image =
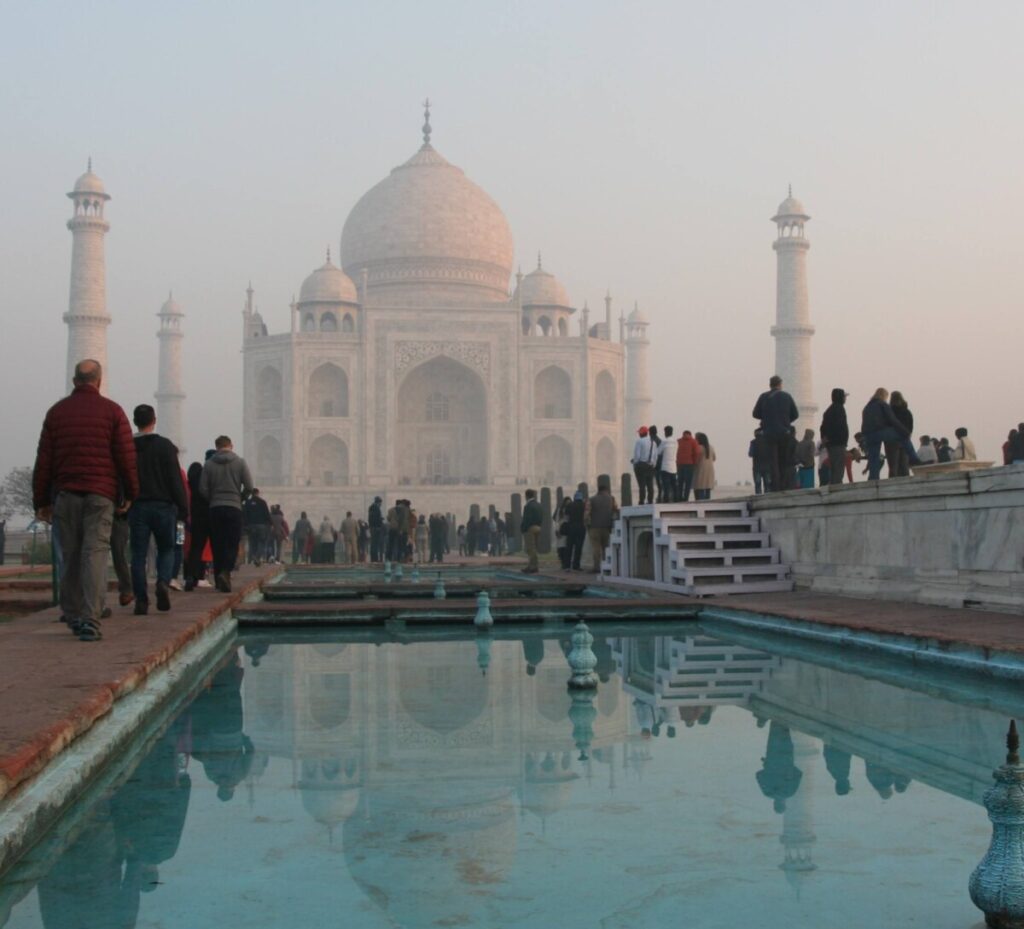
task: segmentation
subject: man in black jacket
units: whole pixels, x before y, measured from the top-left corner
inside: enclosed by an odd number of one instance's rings
[[[146,615],[148,611],[146,562],[151,536],[155,542],[157,551],[156,564],[157,573],[156,592],[157,609],[164,612],[170,609],[169,583],[173,575],[177,522],[186,518],[188,506],[176,448],[171,441],[155,432],[156,420],[154,407],[144,404],[133,409],[133,421],[138,431],[134,439],[140,490],[128,513],[130,538],[132,586],[135,599],[134,615]]]
[[[846,392],[841,388],[833,388],[831,395],[832,402],[823,415],[820,432],[822,445],[826,446],[829,464],[829,485],[842,484],[845,467],[847,445],[849,441],[849,430],[845,406]]]
[[[385,536],[384,527],[384,521],[381,508],[382,500],[377,495],[368,510],[368,522],[370,533],[370,560],[373,564],[383,560]]]
[[[259,490],[254,488],[251,495],[242,506],[243,518],[248,538],[248,561],[259,566],[267,556],[268,544],[272,522],[269,506],[261,496]]]
[[[791,424],[799,418],[799,412],[791,395],[782,389],[783,381],[779,375],[773,375],[770,379],[770,389],[759,396],[751,415],[761,421],[761,428],[765,439],[771,449],[771,491],[789,490],[790,482],[783,478],[794,470],[789,453]]]

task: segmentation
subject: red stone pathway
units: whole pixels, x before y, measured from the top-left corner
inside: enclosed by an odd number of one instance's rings
[[[103,622],[103,640],[93,643],[81,643],[58,620],[59,610],[49,609],[0,624],[0,798],[38,772],[54,757],[110,710],[114,702],[139,686],[145,678],[249,592],[274,569],[249,569],[237,572],[233,593],[228,596],[206,588],[189,593],[172,592],[172,611],[159,614],[152,605],[148,617],[132,616],[132,607],[117,607],[116,595],[112,600],[114,615]]]
[[[986,650],[1024,654],[1024,616],[983,611],[824,595],[806,591],[785,593],[738,595],[700,600],[701,605],[749,612],[865,632],[930,639],[950,645],[962,644]]]

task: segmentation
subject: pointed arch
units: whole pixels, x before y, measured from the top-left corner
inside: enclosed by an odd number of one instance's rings
[[[614,378],[608,370],[601,370],[595,380],[595,417],[600,421],[613,422],[617,420],[616,384]]]
[[[572,381],[566,370],[553,364],[541,370],[536,376],[534,384],[534,418],[539,419],[569,419],[572,415]]]
[[[574,481],[572,448],[566,439],[557,435],[549,435],[536,444],[534,460],[536,478],[541,484],[550,486],[561,485],[572,485]]]
[[[617,456],[614,443],[606,436],[599,441],[595,449],[595,463],[597,475],[606,474],[613,478],[613,482],[618,469]]]
[[[439,478],[445,483],[482,483],[487,481],[488,456],[487,388],[478,374],[462,363],[446,356],[438,356],[415,367],[406,375],[399,388],[397,399],[397,419],[392,441],[398,480],[412,483],[433,483]],[[448,468],[444,468],[444,456],[435,454],[440,449],[447,454]]]
[[[310,376],[307,394],[307,416],[312,417],[347,417],[349,413],[349,391],[347,374],[343,369],[331,362],[327,362],[317,367]]]
[[[347,445],[337,436],[328,434],[320,436],[311,443],[309,451],[309,481],[312,486],[342,486],[348,484],[349,470],[349,459]]]
[[[261,438],[257,447],[256,469],[257,479],[261,484],[278,485],[283,484],[283,460],[281,444],[275,436],[266,435]]]
[[[261,419],[273,419],[280,418],[282,414],[282,400],[283,390],[281,373],[277,368],[271,365],[267,365],[258,371],[256,380],[257,400],[257,417]]]

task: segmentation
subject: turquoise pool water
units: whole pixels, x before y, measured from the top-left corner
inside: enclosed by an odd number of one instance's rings
[[[959,682],[955,698],[908,672],[904,683],[875,679],[869,664],[836,668],[711,638],[690,624],[661,635],[596,640],[602,683],[594,696],[575,699],[566,691],[568,628],[479,644],[473,639],[397,644],[381,634],[375,641],[244,639],[117,785],[71,816],[59,841],[43,842],[0,882],[0,926],[107,929],[130,927],[539,927],[836,927],[974,927],[981,921],[966,893],[968,876],[988,845],[989,825],[979,799],[1003,753],[1007,699],[991,700],[983,683]]]

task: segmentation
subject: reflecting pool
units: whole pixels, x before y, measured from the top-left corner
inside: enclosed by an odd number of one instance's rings
[[[1003,754],[1006,708],[960,682],[955,698],[909,674],[901,685],[890,668],[884,680],[851,658],[840,668],[708,636],[692,623],[655,635],[595,639],[601,683],[595,694],[571,694],[566,687],[570,627],[526,630],[511,638],[397,643],[381,632],[375,641],[243,639],[114,786],[70,816],[62,833],[40,844],[0,882],[0,927],[58,929],[148,927],[560,927],[765,927],[966,929],[982,922],[967,895],[967,879],[987,847],[990,827],[979,800]]]

